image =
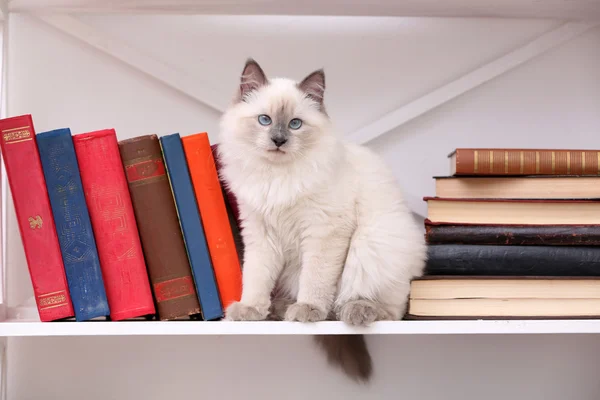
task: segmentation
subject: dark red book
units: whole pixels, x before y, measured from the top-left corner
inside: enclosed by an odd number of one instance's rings
[[[50,321],[72,317],[74,312],[70,296],[61,252],[36,141],[33,123],[30,114],[0,120],[0,130],[2,134],[1,148],[21,237],[41,321]]]
[[[144,258],[127,182],[118,147],[116,133],[112,128],[73,136],[73,140],[79,165],[82,183],[96,241],[111,314],[111,320],[122,320],[156,313]]]

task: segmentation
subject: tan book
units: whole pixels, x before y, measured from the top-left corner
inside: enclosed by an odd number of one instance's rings
[[[600,299],[600,278],[576,277],[507,277],[485,276],[479,277],[435,276],[433,277],[426,277],[412,281],[410,298],[417,300],[470,299],[573,299]]]
[[[423,198],[428,204],[427,219],[434,223],[483,224],[528,225],[595,225],[600,224],[600,201],[588,200],[525,200],[503,199],[464,199],[432,197]]]
[[[586,176],[540,176],[506,177],[435,177],[436,197],[449,198],[511,199],[589,199],[600,198],[600,177]]]

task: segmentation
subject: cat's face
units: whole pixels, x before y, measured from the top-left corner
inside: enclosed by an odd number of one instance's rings
[[[222,120],[222,131],[223,139],[234,143],[236,148],[247,153],[248,157],[257,156],[266,161],[277,163],[292,162],[298,158],[307,157],[311,150],[320,145],[324,136],[329,134],[329,120],[323,106],[323,99],[325,84],[323,71],[316,71],[299,83],[288,79],[278,78],[268,80],[259,65],[250,59],[246,64],[242,74],[239,95],[234,105],[225,114]]]

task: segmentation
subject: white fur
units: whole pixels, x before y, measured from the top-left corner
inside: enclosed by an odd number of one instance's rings
[[[341,307],[354,300],[370,300],[385,311],[385,318],[398,319],[404,314],[411,280],[423,273],[426,251],[423,235],[403,201],[401,191],[392,173],[379,157],[367,148],[344,142],[335,135],[330,121],[315,98],[308,98],[293,80],[276,78],[245,96],[246,101],[236,101],[222,116],[219,151],[223,165],[222,176],[239,201],[243,238],[245,245],[242,300],[227,309],[227,319],[264,319],[268,315],[273,293],[316,311],[309,316],[298,317],[289,308],[286,320],[320,320],[333,311],[338,314]],[[258,124],[257,115],[268,114],[275,120],[278,111],[285,113],[286,118],[301,118],[303,123],[282,148],[286,153],[275,152],[267,128]]]

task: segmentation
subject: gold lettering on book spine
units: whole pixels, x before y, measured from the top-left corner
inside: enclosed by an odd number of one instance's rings
[[[37,215],[34,217],[29,217],[28,219],[30,228],[33,229],[41,229],[43,224],[43,220],[42,220],[41,216]]]
[[[540,170],[540,156],[539,151],[536,151],[535,154],[536,162],[535,160],[536,166],[536,174],[539,174]]]
[[[520,159],[519,170],[520,174],[523,174],[524,170],[524,152],[522,151],[520,151]]]
[[[571,153],[569,152],[567,152],[567,174],[570,174],[571,168]]]
[[[2,131],[3,138],[4,142],[9,143],[16,143],[24,141],[33,139],[30,128],[27,126],[23,127],[15,128]]]
[[[586,157],[585,152],[582,152],[581,156],[582,158],[582,174],[585,174],[586,161]]]
[[[507,174],[508,174],[508,162],[509,160],[508,151],[505,151],[504,154],[504,173]]]
[[[39,305],[41,310],[48,309],[58,307],[63,305],[66,301],[66,296],[63,290],[55,294],[45,295],[46,297],[39,298]]]
[[[493,171],[494,154],[492,150],[490,150],[489,153],[490,164],[489,169],[489,171],[492,175]]]
[[[551,154],[551,158],[552,174],[556,173],[555,172],[555,156],[556,156],[554,151],[552,151]]]
[[[479,155],[478,150],[474,150],[474,173],[477,174],[478,172]]]

